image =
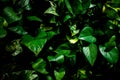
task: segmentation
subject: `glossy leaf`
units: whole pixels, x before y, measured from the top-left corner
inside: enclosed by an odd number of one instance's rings
[[[92,43],[92,42],[96,42],[96,39],[93,35],[93,29],[90,27],[84,27],[81,32],[79,36],[79,39],[82,40]]]
[[[14,26],[16,27],[11,27],[8,29],[18,34],[23,35],[27,34],[27,33],[23,28],[22,26]]]
[[[92,43],[93,44],[88,45],[90,46],[84,47],[83,48],[83,52],[85,56],[91,65],[92,66],[93,66],[96,60],[97,56],[97,46],[96,45]]]
[[[39,36],[33,37],[29,35],[24,35],[22,38],[22,43],[27,47],[37,56],[40,52],[44,46],[47,40],[46,35],[44,32],[42,32],[37,35]]]
[[[32,52],[34,52],[36,56],[38,55],[44,46],[47,40],[48,39],[35,39],[32,37],[28,35],[25,35],[23,38],[23,44],[29,48]],[[29,40],[24,39],[27,38]],[[25,42],[25,40],[26,40],[26,41]]]
[[[43,74],[47,74],[48,72],[46,70],[46,62],[41,58],[38,59],[34,62],[32,64],[33,69]]]
[[[11,23],[17,21],[21,19],[21,17],[17,16],[17,14],[13,9],[12,7],[6,7],[5,9],[4,7],[3,14],[8,23]]]
[[[48,56],[48,60],[51,62],[52,61],[59,63],[63,63],[64,61],[64,56],[62,55],[58,55],[60,56]]]
[[[62,80],[62,78],[63,78],[65,74],[65,70],[59,71],[59,72],[55,70],[54,69],[54,73],[56,80]]]
[[[117,62],[119,58],[119,52],[117,48],[118,47],[115,47],[111,50],[107,52],[105,51],[106,47],[105,46],[101,46],[100,44],[99,49],[104,58],[105,58],[109,61],[107,62],[113,63],[117,63]]]

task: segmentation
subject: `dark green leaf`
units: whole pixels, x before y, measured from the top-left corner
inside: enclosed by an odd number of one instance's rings
[[[83,48],[83,52],[85,56],[91,65],[92,66],[93,66],[96,60],[97,56],[97,46],[96,45],[92,43],[93,44],[88,45],[90,46],[84,47]]]
[[[23,28],[22,26],[14,26],[16,27],[11,27],[8,29],[18,34],[23,35],[27,34],[27,33]]]
[[[50,61],[54,61],[58,63],[63,63],[64,61],[64,56],[62,55],[58,55],[60,56],[48,56],[48,60]]]
[[[79,36],[79,39],[82,40],[92,43],[90,42],[96,42],[96,39],[93,35],[93,29],[90,27],[84,27],[81,32]]]
[[[69,12],[73,15],[73,11],[70,3],[69,0],[65,0],[65,4]]]
[[[34,69],[39,72],[43,74],[47,74],[48,72],[46,70],[46,63],[42,58],[38,58],[40,59],[36,59],[38,60],[32,63],[33,70]]]
[[[29,35],[24,35],[22,38],[22,43],[27,47],[33,52],[34,52],[36,56],[38,55],[44,46],[47,40],[46,36],[45,38],[46,34],[45,32],[41,32],[37,35],[39,36],[33,37]]]
[[[37,21],[42,22],[42,20],[36,16],[28,16],[27,19],[31,21]]]
[[[1,16],[0,18],[0,28],[4,27],[3,26],[4,20]]]
[[[82,1],[78,0],[74,0],[73,2],[73,6],[72,7],[75,14],[77,14],[81,13],[82,9],[83,11]]]
[[[109,40],[109,41],[105,43],[105,47],[106,47],[105,51],[109,51],[115,47],[116,45],[116,40],[115,42],[116,36],[114,34]]]
[[[4,38],[7,34],[7,31],[5,29],[1,28],[0,29],[0,38]]]
[[[106,47],[105,46],[101,46],[100,44],[99,49],[100,51],[104,58],[105,58],[111,63],[117,63],[117,62],[119,58],[119,52],[117,48],[115,47],[111,50],[108,52],[105,51]]]
[[[17,21],[21,19],[21,17],[17,16],[17,14],[13,9],[12,7],[6,7],[5,9],[4,7],[3,14],[8,23],[11,23]]]
[[[58,34],[53,31],[48,31],[47,34],[47,38],[48,40],[52,38],[54,36]]]

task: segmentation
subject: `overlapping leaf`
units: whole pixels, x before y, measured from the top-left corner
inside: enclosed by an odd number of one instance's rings
[[[91,65],[92,66],[93,66],[97,57],[97,46],[96,45],[92,43],[93,44],[88,45],[90,46],[84,47],[83,48],[83,52],[85,56]]]

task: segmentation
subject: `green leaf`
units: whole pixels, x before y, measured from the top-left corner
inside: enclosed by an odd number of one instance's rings
[[[46,62],[41,58],[38,59],[34,62],[32,64],[33,69],[43,74],[47,74],[48,72],[46,70]]]
[[[116,41],[116,36],[114,34],[109,40],[109,41],[105,43],[105,47],[106,47],[105,51],[109,51],[115,47],[116,45],[116,43],[115,39]]]
[[[57,62],[58,63],[63,63],[64,61],[64,55],[61,55],[57,56],[49,56],[47,57],[50,62],[53,61]]]
[[[115,47],[111,50],[107,52],[105,51],[106,47],[105,46],[101,46],[100,44],[99,49],[104,58],[106,58],[108,62],[113,63],[117,63],[117,62],[119,58],[119,52],[117,48],[118,47]]]
[[[73,15],[73,11],[70,3],[69,0],[65,0],[65,4],[69,12]]]
[[[18,34],[23,35],[27,34],[27,33],[23,28],[22,26],[17,26],[8,28],[10,30]]]
[[[47,38],[45,37],[45,33],[42,32],[37,35],[39,36],[33,37],[29,35],[24,35],[22,38],[22,43],[27,47],[37,56],[40,52],[44,46],[47,41]],[[41,36],[40,37],[40,35],[41,35]]]
[[[0,29],[0,38],[4,38],[7,34],[7,31],[5,29],[1,28]]]
[[[70,48],[69,48],[68,44],[62,44],[54,51],[58,54],[56,55],[60,55],[69,56],[69,55],[71,52]]]
[[[96,42],[96,39],[93,35],[93,29],[90,27],[84,27],[81,32],[79,36],[79,39],[82,40],[92,43],[92,42]]]
[[[0,28],[3,28],[4,19],[1,17],[0,18]]]
[[[54,73],[56,80],[62,80],[62,78],[63,78],[65,74],[65,70],[59,71],[59,72],[55,70],[54,69]]]
[[[56,7],[54,6],[52,6],[48,8],[44,13],[45,14],[51,14],[57,16],[59,16],[57,12],[56,11]]]
[[[40,52],[44,46],[47,40],[46,38],[41,39],[43,38],[36,38],[32,37],[29,35],[24,35],[22,38],[22,43],[27,47],[37,56]]]
[[[27,19],[31,21],[37,21],[42,22],[42,20],[36,16],[28,16]]]
[[[97,46],[96,45],[92,43],[93,44],[88,45],[90,46],[84,47],[83,48],[83,52],[85,56],[91,65],[92,66],[93,66],[97,57]]]
[[[96,42],[96,38],[93,36],[84,36],[86,37],[81,37],[78,39],[82,40],[92,43],[92,42]]]
[[[64,18],[64,22],[68,21],[71,17],[70,15],[66,15]]]
[[[74,0],[73,2],[72,9],[73,7],[73,12],[76,14],[82,13],[80,12],[83,10],[82,1],[78,0]]]
[[[8,23],[10,23],[20,20],[22,17],[17,16],[17,14],[13,9],[12,7],[7,7],[3,9],[3,15],[5,19],[6,19]]]
[[[48,30],[47,35],[48,40],[55,36],[56,35],[58,34],[53,31],[49,31]]]

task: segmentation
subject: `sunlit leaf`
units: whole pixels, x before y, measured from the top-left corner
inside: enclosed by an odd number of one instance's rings
[[[96,60],[97,56],[97,46],[94,44],[90,44],[89,46],[85,47],[83,47],[83,52],[85,56],[91,65],[92,66],[93,66]]]
[[[46,69],[46,62],[41,58],[38,59],[34,62],[32,64],[33,69],[34,69],[39,72],[43,74],[47,74],[48,73]]]
[[[117,48],[118,47],[114,47],[112,50],[108,51],[105,51],[106,47],[105,46],[101,46],[100,44],[99,49],[104,58],[105,58],[109,61],[107,62],[113,63],[117,63],[117,62],[119,58],[119,52]]]
[[[48,8],[44,13],[45,14],[52,14],[56,16],[59,16],[57,12],[56,11],[56,7],[54,6],[52,6]]]
[[[59,72],[55,70],[54,69],[54,73],[56,80],[62,80],[62,78],[63,78],[65,74],[65,70],[59,71]]]

